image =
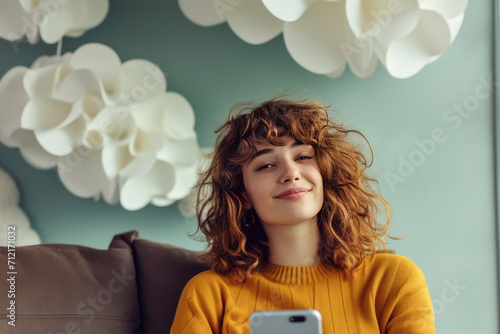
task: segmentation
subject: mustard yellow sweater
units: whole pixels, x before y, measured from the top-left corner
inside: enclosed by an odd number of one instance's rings
[[[283,266],[266,263],[260,271],[244,284],[232,284],[228,278],[210,270],[199,274],[190,280],[185,287],[180,299],[172,328],[170,334],[205,334],[209,333],[250,334],[249,318],[252,312],[260,310],[315,309],[322,314],[323,333],[337,333],[362,334],[379,333],[402,334],[409,333],[422,334],[435,333],[433,308],[424,275],[418,267],[406,257],[392,254],[376,254],[367,257],[355,273],[345,276],[342,272],[322,264],[300,267]]]

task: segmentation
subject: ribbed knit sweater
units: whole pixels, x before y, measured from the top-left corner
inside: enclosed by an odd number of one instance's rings
[[[322,314],[323,333],[358,333],[362,334],[379,333],[402,334],[409,333],[422,334],[435,333],[433,308],[424,275],[418,267],[406,257],[393,254],[376,254],[368,256],[355,272],[347,275],[343,272],[323,264],[299,267],[285,266],[267,263],[249,280],[242,284],[231,283],[228,278],[210,270],[199,274],[190,280],[183,290],[170,334],[250,333],[249,323],[248,319],[252,312],[264,310],[315,309]]]

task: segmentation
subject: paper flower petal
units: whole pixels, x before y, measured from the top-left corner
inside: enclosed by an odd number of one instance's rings
[[[54,65],[70,64],[69,63],[72,57],[73,53],[69,52],[68,52],[64,54],[59,56],[55,55],[56,56],[49,56],[45,55],[41,56],[34,61],[31,66],[32,69],[37,68]]]
[[[197,170],[191,174],[189,181],[188,181],[191,185],[189,194],[185,197],[179,201],[178,206],[179,210],[183,216],[188,217],[196,217],[196,209],[195,209],[198,196],[198,192],[199,188],[196,185],[198,180],[198,176],[202,174],[208,170],[212,160],[214,148],[201,148],[198,152],[198,157]],[[206,198],[209,194],[205,192],[200,195]]]
[[[166,109],[164,113],[163,122],[163,126],[164,132],[169,134],[172,137],[178,139],[188,139],[195,136],[194,129],[194,112],[188,101],[180,94],[173,92],[167,92],[165,95],[165,105]]]
[[[71,153],[77,145],[81,143],[81,135],[85,128],[85,120],[81,117],[65,127],[46,131],[35,131],[35,136],[42,147],[49,153],[56,156],[65,156]]]
[[[43,169],[48,169],[56,166],[59,157],[52,155],[42,148],[38,141],[35,137],[34,132],[26,130],[20,129],[13,133],[13,137],[19,145],[20,152],[24,159],[31,165],[36,168]]]
[[[283,22],[271,14],[266,8],[261,1],[249,0],[244,0],[233,10],[227,14],[227,20],[228,24],[237,36],[249,44],[261,44],[271,40],[283,31]]]
[[[109,1],[97,0],[79,0],[86,4],[85,9],[86,9],[85,14],[85,21],[80,21],[78,27],[77,25],[73,26],[73,30],[69,30],[70,33],[74,30],[78,30],[79,35],[83,29],[85,30],[93,28],[97,26],[102,23],[106,16],[109,10]]]
[[[115,179],[109,179],[105,174],[102,167],[100,150],[92,150],[82,147],[78,148],[72,154],[60,159],[57,165],[58,172],[62,182],[70,192],[79,197],[88,198],[92,197],[97,198],[102,195],[106,202],[112,204],[116,203],[118,198],[117,193],[117,185]]]
[[[2,101],[2,110],[0,113],[0,141],[5,145],[12,147],[18,144],[10,138],[14,132],[21,127],[21,117],[24,107],[29,99],[24,92],[23,83],[23,77],[28,69],[20,66],[11,69],[6,73],[0,82],[0,101]]]
[[[66,36],[76,38],[83,36],[83,34],[87,31],[85,30],[79,30],[73,29],[75,30],[67,31],[65,35]]]
[[[196,180],[192,177],[195,175],[197,169],[195,165],[187,168],[181,167],[175,167],[176,181],[173,188],[169,192],[165,194],[165,197],[172,200],[179,200],[187,196],[194,185]]]
[[[158,161],[154,156],[150,157],[146,156],[147,157],[136,157],[127,164],[124,168],[120,170],[120,177],[124,179],[128,179],[142,176],[148,173]]]
[[[161,132],[163,129],[163,119],[168,109],[168,102],[167,93],[163,93],[140,103],[134,104],[131,107],[131,112],[138,127],[146,131],[153,133]],[[168,127],[166,131],[171,131],[171,127]]]
[[[131,97],[132,101],[136,102],[140,102],[158,94],[163,94],[167,87],[165,77],[158,66],[148,61],[140,59],[136,59],[125,62],[122,67],[124,76],[124,81],[126,84],[124,88],[126,94]]]
[[[346,0],[346,9],[347,19],[352,30],[356,37],[361,39],[366,35],[383,40],[392,40],[406,35],[415,29],[420,16],[420,10],[418,0],[407,0],[402,3],[391,0],[381,0],[377,1],[363,0]]]
[[[40,34],[43,40],[49,44],[57,43],[65,35],[80,36],[85,30],[93,28],[98,25],[103,21],[107,14],[109,7],[108,1],[98,0],[73,0],[71,1],[66,1],[65,4],[58,3],[54,5],[55,10],[49,14],[45,22],[40,27]]]
[[[94,149],[98,149],[102,147],[104,140],[102,132],[104,125],[108,126],[110,122],[104,123],[102,122],[100,123],[88,120],[97,118],[96,117],[104,108],[102,101],[94,96],[88,95],[83,97],[79,100],[73,105],[73,110],[76,110],[78,114],[84,115],[84,119],[87,120],[87,124],[92,122],[92,126],[87,126],[83,135],[82,141],[84,146]]]
[[[13,41],[20,40],[26,32],[25,27],[27,19],[29,16],[24,10],[19,1],[15,0],[11,0],[9,1],[0,1],[0,37],[9,41]]]
[[[129,150],[134,157],[151,156],[155,154],[158,149],[155,141],[153,137],[149,135],[137,128],[135,133],[130,140],[129,145]]]
[[[3,189],[0,193],[0,207],[10,207],[14,206],[14,207],[19,205],[20,198],[20,194],[15,182],[9,174],[0,167],[0,189]]]
[[[31,98],[39,96],[46,96],[51,94],[53,87],[56,74],[60,65],[54,65],[38,68],[30,69],[25,73],[23,81],[24,87],[28,96]]]
[[[80,69],[63,74],[58,71],[56,79],[61,81],[55,84],[52,91],[51,96],[62,101],[66,101],[72,103],[78,100],[83,96],[88,95],[101,96],[101,84],[98,77],[91,71],[86,69]],[[69,67],[60,67],[61,71]]]
[[[155,156],[145,156],[138,158],[132,155],[129,148],[129,142],[123,141],[119,143],[105,146],[102,151],[102,162],[105,173],[110,178],[120,175],[124,180],[133,177],[137,177],[146,174],[152,167],[156,161]]]
[[[465,15],[463,14],[462,14],[450,19],[448,19],[447,22],[450,29],[451,37],[451,42],[453,42],[458,34],[459,31],[463,21]]]
[[[104,107],[103,101],[95,96],[91,95],[85,95],[76,101],[73,105],[73,109],[78,110],[77,114],[85,114],[90,118],[94,118]]]
[[[114,100],[118,97],[122,88],[123,76],[120,59],[114,50],[104,45],[95,43],[90,43],[82,46],[75,51],[71,60],[70,64],[73,68],[78,69],[82,68],[90,71],[96,75],[102,84],[105,93],[105,97],[109,97],[109,99]]]
[[[360,78],[367,78],[371,76],[375,72],[378,62],[378,60],[373,51],[372,46],[370,42],[370,46],[366,46],[366,47],[359,50],[359,53],[352,53],[348,59],[349,66],[351,70],[354,74]]]
[[[195,165],[197,161],[197,157],[198,147],[195,136],[190,140],[184,140],[180,141],[174,140],[168,140],[163,147],[159,150],[157,155],[158,159],[168,162],[175,166],[183,166],[187,167]]]
[[[85,139],[90,133],[95,139],[99,135],[102,139],[102,144],[105,145],[120,142],[126,139],[130,139],[134,135],[137,126],[130,114],[128,109],[123,110],[114,105],[110,105],[103,108],[92,120],[88,125],[84,137]],[[92,148],[97,148],[94,144],[99,142],[94,143],[90,143]]]
[[[133,160],[133,156],[130,153],[128,149],[128,143],[125,141],[116,143],[104,146],[102,150],[102,161],[103,169],[106,174],[108,178],[115,178],[120,171],[124,167]]]
[[[176,202],[176,199],[170,199],[163,195],[159,195],[161,196],[155,196],[151,198],[151,202],[153,205],[162,207],[163,206],[167,206],[172,204]]]
[[[66,119],[70,113],[72,108],[72,104],[48,97],[37,97],[39,98],[32,99],[27,103],[24,109],[21,120],[21,125],[24,129],[33,130],[47,130],[55,127]]]
[[[36,244],[40,243],[40,239],[37,233],[30,227],[30,223],[28,218],[24,212],[19,206],[20,196],[17,186],[11,176],[0,167],[0,189],[3,189],[0,193],[0,246],[7,246],[8,242],[7,233],[7,225],[16,225],[17,238],[15,246],[22,246]]]
[[[65,6],[56,6],[56,9],[49,15],[45,15],[45,23],[39,27],[40,35],[43,41],[48,44],[52,44],[56,43],[63,38],[64,35],[69,31],[73,30],[75,26],[79,26],[83,17],[79,15],[77,16],[71,13],[73,10],[76,13],[81,13],[85,11],[85,5],[80,1],[71,1]]]
[[[234,10],[233,6],[224,1],[215,0],[179,0],[179,5],[181,10],[186,17],[193,22],[199,25],[208,27],[209,26],[213,26],[221,23],[225,21],[225,13]]]
[[[386,66],[390,74],[397,78],[407,78],[417,73],[428,63],[430,58],[440,55],[446,51],[450,45],[451,41],[451,33],[445,20],[440,15],[435,12],[429,11],[423,11],[419,25],[411,34],[399,40],[392,43],[387,50],[386,61]]]
[[[284,31],[285,44],[293,59],[302,66],[313,73],[324,74],[332,73],[345,66],[346,58],[344,47],[354,43],[355,38],[353,34],[342,29],[348,24],[344,14],[345,8],[344,2],[317,2],[310,6],[309,10],[297,21],[285,24]]]
[[[290,22],[294,21],[300,18],[305,12],[309,7],[314,0],[262,0],[263,4],[265,5],[269,12],[279,19],[283,21]]]
[[[439,0],[441,1],[420,0],[420,6],[422,9],[435,11],[437,12],[447,19],[450,19],[462,15],[466,9],[469,0]]]
[[[49,44],[57,43],[64,36],[68,36],[72,37],[81,36],[85,31],[94,27],[101,23],[107,14],[109,7],[109,0],[88,0],[54,1],[8,0],[0,2],[0,37],[12,41],[21,40],[25,35],[31,44],[37,43],[40,35],[45,42]]]
[[[331,78],[337,78],[341,76],[344,72],[346,67],[346,63],[343,63],[341,67],[325,75],[328,77]]]
[[[128,179],[123,185],[120,195],[120,201],[123,207],[129,210],[137,210],[142,208],[148,204],[153,197],[170,192],[173,188],[176,180],[175,175],[175,170],[173,166],[167,163],[161,162],[157,162],[149,172],[141,177]]]
[[[71,110],[65,119],[61,122],[54,128],[61,129],[71,125],[80,118],[82,122],[82,126],[85,127],[87,118],[84,116],[85,112],[85,108],[87,100],[94,100],[90,97],[85,96],[72,104]],[[83,131],[83,129],[79,129],[75,128],[74,131]],[[81,132],[77,135],[81,138]]]
[[[35,10],[36,10],[38,4],[37,1],[29,0],[19,0],[19,3],[26,12],[31,12]]]
[[[8,229],[7,226],[14,225],[16,226],[16,238],[15,247],[40,244],[41,242],[39,235],[35,230],[31,228],[29,220],[23,210],[17,206],[13,207],[0,207],[0,227],[2,232],[0,232],[0,246],[12,246],[12,239],[9,240],[7,234]]]

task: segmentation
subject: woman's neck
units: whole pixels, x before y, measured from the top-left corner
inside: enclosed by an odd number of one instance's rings
[[[272,224],[274,225],[264,224],[263,226],[267,235],[269,243],[269,256],[268,261],[274,264],[290,266],[304,266],[316,264],[320,262],[317,254],[319,239],[319,231],[316,219],[301,223],[290,225]]]

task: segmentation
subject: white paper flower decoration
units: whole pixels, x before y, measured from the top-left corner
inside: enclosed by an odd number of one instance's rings
[[[178,203],[178,207],[180,212],[184,217],[188,218],[192,218],[196,216],[196,206],[198,195],[199,187],[193,186],[188,195],[182,199]],[[191,183],[197,186],[200,176],[208,170],[212,161],[213,156],[214,148],[201,148],[199,152],[198,159],[198,168],[196,173],[190,176],[192,178]],[[204,194],[207,198],[209,194]]]
[[[378,60],[385,66],[390,74],[397,78],[407,78],[416,74],[426,65],[437,59],[449,48],[457,34],[462,23],[468,0],[316,0],[179,0],[180,9],[192,22],[204,26],[212,26],[226,21],[235,34],[247,43],[254,44],[262,44],[274,38],[282,32],[287,49],[294,60],[309,71],[335,78],[343,74],[347,63],[355,75],[361,78],[368,78],[374,73]]]
[[[2,189],[0,193],[0,246],[7,246],[9,239],[12,246],[20,246],[40,244],[40,238],[37,232],[31,228],[29,220],[23,210],[19,207],[20,195],[17,187],[13,179],[7,172],[0,168],[0,189]],[[8,232],[14,232],[10,239],[8,237]],[[8,229],[11,225],[13,229]]]
[[[109,7],[109,0],[2,0],[0,3],[0,37],[10,41],[16,41],[21,39],[25,36],[28,41],[32,44],[37,43],[40,36],[44,42],[50,44],[56,43],[64,37],[62,36],[77,37],[83,35],[85,31],[95,27],[103,21],[107,14]]]
[[[194,128],[194,113],[188,101],[178,93],[166,92],[166,80],[161,70],[151,62],[141,59],[128,60],[122,64],[117,54],[107,46],[100,44],[86,44],[71,54],[49,57],[39,57],[30,68],[16,67],[8,71],[0,82],[0,100],[3,106],[0,110],[0,141],[8,146],[20,148],[21,153],[28,162],[38,168],[56,167],[63,184],[74,194],[80,197],[103,197],[106,202],[115,203],[119,200],[127,210],[137,210],[150,203],[161,206],[168,205],[188,195],[192,185],[189,176],[196,171],[198,149],[197,138]]]

